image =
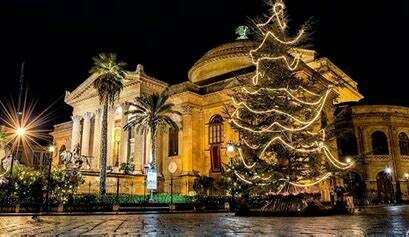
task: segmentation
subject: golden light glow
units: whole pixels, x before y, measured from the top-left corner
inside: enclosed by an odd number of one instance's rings
[[[264,144],[254,145],[242,138],[243,144],[251,149],[256,150],[260,149],[259,158],[264,160],[268,149],[274,144],[278,143],[290,150],[299,153],[316,153],[323,156],[332,165],[339,169],[344,170],[348,169],[354,165],[353,159],[349,158],[344,162],[339,161],[331,152],[326,143],[325,127],[321,129],[317,132],[313,132],[320,118],[329,97],[332,91],[332,86],[329,86],[327,90],[319,95],[300,86],[296,89],[286,88],[262,88],[252,91],[242,86],[242,92],[251,95],[259,95],[262,90],[291,98],[293,103],[305,105],[310,112],[312,116],[299,118],[294,115],[281,110],[273,105],[267,109],[259,109],[244,101],[237,101],[233,96],[232,101],[236,110],[231,115],[230,122],[239,128],[247,131],[251,133],[263,135],[269,133],[276,133]],[[296,50],[292,54],[292,58],[288,55],[268,55],[268,53],[260,52],[269,42],[274,41],[294,49],[302,38],[305,32],[303,27],[293,39],[280,39],[274,32],[266,30],[264,27],[273,22],[278,24],[280,30],[284,33],[287,26],[284,10],[286,6],[281,2],[277,2],[272,7],[273,14],[266,22],[256,25],[263,35],[263,39],[257,48],[250,50],[251,61],[255,67],[255,75],[251,78],[253,85],[257,85],[260,77],[266,76],[261,70],[260,63],[264,61],[280,61],[284,63],[288,70],[295,71],[298,67],[301,57],[301,53]],[[278,121],[274,121],[264,127],[256,129],[242,124],[240,114],[241,111],[247,111],[254,114],[275,114],[283,115],[288,118],[286,119],[293,122],[291,126],[285,126]],[[296,187],[307,187],[315,185],[327,179],[331,176],[330,171],[319,177],[295,181],[290,181],[289,178],[276,180],[289,184]],[[273,176],[263,177],[256,175],[252,177],[248,177],[237,171],[233,173],[243,182],[249,184],[266,185],[268,180]],[[304,132],[312,137],[312,142],[307,139],[296,144],[285,138],[286,133]],[[238,158],[245,167],[251,171],[257,164],[256,160],[249,164],[245,158],[240,147],[238,147]]]
[[[271,31],[264,33],[262,28],[270,23],[274,20],[278,23],[282,32],[285,32],[287,25],[285,21],[285,17],[284,13],[285,5],[282,3],[275,3],[272,8],[273,12],[272,16],[265,22],[255,25],[263,32],[264,38],[260,45],[256,49],[250,50],[250,56],[253,63],[256,67],[256,71],[255,75],[252,79],[253,85],[258,85],[259,77],[263,75],[259,70],[260,62],[268,60],[282,60],[286,63],[287,67],[290,71],[296,70],[299,64],[301,57],[301,53],[296,53],[292,60],[293,61],[289,61],[288,56],[284,55],[274,56],[263,56],[255,60],[254,54],[258,52],[264,45],[268,41],[272,39],[282,44],[291,46],[297,44],[304,34],[305,30],[304,27],[300,30],[295,38],[291,40],[283,40],[278,37]]]
[[[52,153],[55,152],[55,146],[52,145],[48,147],[48,151]]]
[[[19,127],[21,128],[17,128],[16,133],[16,135],[20,137],[24,136],[26,132],[25,128]]]
[[[22,108],[17,108],[13,100],[0,100],[0,121],[4,124],[5,134],[6,135],[4,144],[10,148],[10,152],[17,152],[15,151],[23,152],[23,157],[27,157],[30,152],[34,150],[34,146],[41,146],[38,142],[51,140],[51,137],[47,134],[51,131],[45,128],[47,123],[51,121],[51,114],[49,111],[51,108],[57,101],[55,101],[48,106],[44,111],[36,111],[36,101],[27,102],[27,91],[22,101]]]

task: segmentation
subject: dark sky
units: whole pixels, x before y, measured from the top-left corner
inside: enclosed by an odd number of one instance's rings
[[[234,39],[234,29],[239,25],[246,23],[248,18],[262,13],[265,9],[261,0],[218,0],[194,1],[190,0],[156,1],[152,0],[106,1],[98,0],[40,1],[5,0],[0,2],[0,43],[1,99],[15,94],[18,86],[17,81],[20,63],[26,61],[26,79],[29,86],[29,94],[34,98],[39,98],[39,109],[46,106],[52,101],[60,98],[59,103],[54,107],[56,122],[69,120],[70,108],[64,104],[62,98],[65,90],[72,90],[87,78],[92,56],[100,52],[109,51],[116,52],[122,60],[128,62],[128,70],[134,70],[137,63],[144,64],[146,73],[166,82],[175,83],[187,80],[187,72],[196,60],[211,48]],[[287,0],[288,12],[294,26],[313,16],[315,22],[313,40],[315,50],[322,56],[327,56],[359,83],[359,88],[366,98],[367,103],[409,105],[407,58],[409,54],[409,37],[407,31],[409,27],[409,0],[380,0],[372,1],[350,0]]]

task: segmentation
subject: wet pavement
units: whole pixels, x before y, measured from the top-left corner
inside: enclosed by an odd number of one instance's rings
[[[270,236],[409,236],[409,206],[392,206],[386,207],[367,208],[356,215],[317,217],[237,217],[229,213],[194,213],[160,214],[116,215],[57,216],[42,216],[39,222],[33,220],[28,216],[0,216],[0,236],[6,236],[16,235],[73,236],[81,235],[96,236],[100,235],[117,236],[129,235],[133,236],[144,235],[155,236],[218,236],[222,235],[257,236],[265,235]]]

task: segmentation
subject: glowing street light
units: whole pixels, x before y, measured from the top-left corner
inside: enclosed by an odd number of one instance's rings
[[[20,127],[16,129],[16,135],[20,137],[24,136],[26,132],[25,128],[21,127]]]
[[[234,152],[235,151],[235,147],[233,143],[230,141],[229,141],[227,145],[227,151],[230,152]]]
[[[351,163],[352,161],[351,157],[347,157],[345,161],[348,163]]]
[[[404,176],[406,179],[409,179],[409,173],[405,173]]]
[[[55,151],[55,146],[54,145],[50,145],[48,148],[48,150],[50,153],[54,153]]]
[[[388,167],[386,167],[384,171],[386,172],[384,173],[391,174],[392,172],[392,168]]]

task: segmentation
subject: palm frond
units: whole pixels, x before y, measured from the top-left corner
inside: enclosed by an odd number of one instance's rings
[[[97,77],[93,83],[93,85],[97,92],[100,102],[103,103],[107,102],[112,105],[116,99],[118,99],[121,92],[123,88],[123,81],[126,76],[126,72],[122,69],[126,64],[123,62],[118,62],[116,54],[110,53],[102,53],[97,56],[92,58],[94,65],[89,71],[90,74],[96,74]]]

